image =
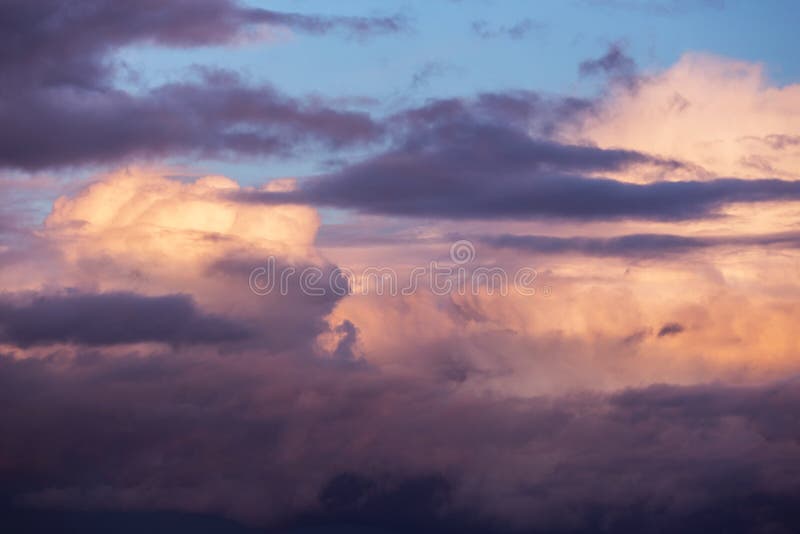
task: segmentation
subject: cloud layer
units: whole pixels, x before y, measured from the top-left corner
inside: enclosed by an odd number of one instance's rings
[[[332,367],[305,360],[235,358],[224,360],[193,355],[105,358],[87,352],[74,361],[0,359],[2,388],[3,456],[16,461],[3,467],[3,492],[19,492],[27,503],[43,506],[73,506],[80,503],[123,509],[159,506],[186,511],[216,510],[249,523],[305,517],[378,526],[434,529],[485,524],[501,531],[532,528],[575,532],[652,530],[669,526],[700,529],[704,524],[703,510],[739,508],[741,522],[730,531],[743,532],[784,521],[797,496],[797,431],[791,420],[799,399],[795,382],[749,388],[708,385],[690,387],[656,386],[603,395],[517,400],[490,400],[437,391],[424,383],[398,380],[364,368]],[[62,407],[58,417],[48,406]]]
[[[0,531],[135,531],[416,532],[771,532],[800,532],[800,381],[798,210],[799,188],[798,85],[775,86],[757,64],[689,53],[664,71],[640,69],[640,49],[616,41],[597,57],[570,61],[564,96],[481,83],[478,94],[434,95],[429,78],[449,68],[469,79],[495,45],[527,56],[522,39],[551,25],[523,15],[503,19],[469,5],[424,8],[465,10],[457,40],[446,37],[450,19],[420,20],[418,39],[448,62],[414,56],[403,37],[423,8],[410,5],[406,16],[323,13],[278,11],[235,0],[11,2],[0,5],[0,447]],[[375,91],[365,80],[377,72],[390,81],[406,55],[417,72],[383,94],[333,98],[333,91]],[[288,66],[314,94],[288,94],[275,79]],[[224,56],[226,65],[200,65],[163,77],[173,64]],[[351,63],[330,59],[387,35]],[[668,2],[637,10],[672,14],[689,6]],[[474,51],[465,67],[454,52],[460,40]],[[305,38],[325,49],[305,65]],[[127,57],[141,63],[164,72],[132,72]],[[379,292],[380,281],[408,288],[412,291]],[[242,66],[258,54],[258,79]],[[588,77],[598,77],[597,94],[584,94]],[[332,73],[344,80],[339,89],[324,86]],[[444,291],[428,274],[446,271]],[[256,169],[267,157],[284,161]]]

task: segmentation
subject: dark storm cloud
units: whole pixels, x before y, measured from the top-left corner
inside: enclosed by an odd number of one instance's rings
[[[60,343],[70,343],[93,346],[143,342],[161,342],[173,344],[204,344],[239,340],[248,336],[247,330],[240,325],[220,317],[205,314],[197,309],[190,297],[183,295],[172,295],[151,297],[119,292],[98,294],[71,294],[48,296],[5,295],[0,298],[0,341],[23,347]]]
[[[656,257],[671,254],[680,254],[713,247],[781,246],[791,248],[800,248],[800,234],[794,232],[785,233],[745,236],[718,236],[696,237],[667,234],[634,234],[604,238],[594,237],[557,237],[542,235],[519,235],[505,234],[481,237],[479,241],[496,248],[504,248],[544,254],[575,253],[603,257]]]
[[[130,157],[155,157],[188,152],[208,156],[286,154],[293,147],[308,141],[335,148],[373,139],[379,128],[366,114],[335,110],[318,99],[294,99],[280,94],[269,86],[249,86],[230,73],[205,72],[196,80],[163,85],[137,94],[114,87],[117,66],[112,56],[118,48],[137,43],[154,43],[161,46],[184,47],[227,44],[249,36],[260,25],[279,25],[310,33],[342,32],[359,37],[399,31],[405,26],[400,17],[374,18],[309,16],[248,7],[227,0],[118,2],[97,0],[78,4],[54,0],[41,2],[13,1],[0,4],[0,123],[0,166],[28,170],[117,161]]]
[[[717,385],[647,387],[619,392],[535,398],[501,399],[388,375],[370,367],[346,365],[304,357],[213,357],[194,350],[153,356],[107,356],[94,351],[67,358],[17,359],[0,355],[0,458],[0,494],[19,504],[50,508],[164,510],[218,514],[259,525],[360,524],[374,527],[415,527],[433,532],[478,525],[493,531],[513,526],[524,531],[607,532],[703,531],[702,526],[740,522],[714,531],[745,532],[773,525],[792,531],[799,517],[785,512],[800,504],[800,433],[794,416],[800,408],[800,389],[796,380],[748,388]]]

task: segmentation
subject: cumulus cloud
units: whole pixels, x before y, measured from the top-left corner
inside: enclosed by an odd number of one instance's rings
[[[597,114],[589,118],[577,137],[592,140],[602,147],[622,147],[632,150],[646,150],[652,153],[695,163],[715,175],[755,178],[768,176],[794,180],[800,176],[800,151],[792,141],[797,136],[796,125],[800,116],[800,85],[777,86],[770,82],[761,64],[696,53],[686,53],[676,64],[662,72],[649,74],[639,82],[638,91],[618,90],[597,108]]]
[[[200,262],[226,257],[236,251],[255,254],[270,251],[282,256],[305,258],[313,256],[313,244],[319,224],[318,214],[313,208],[293,206],[265,208],[235,202],[226,197],[228,193],[241,190],[238,183],[224,176],[204,176],[190,182],[167,177],[168,170],[130,168],[103,175],[73,196],[58,198],[45,222],[45,233],[61,247],[67,257],[77,261],[99,256],[116,256],[148,264],[151,269],[168,268],[176,266],[201,268]],[[292,182],[283,181],[282,186],[268,185],[264,189],[293,187]]]
[[[282,25],[298,32],[364,37],[403,30],[402,18],[313,16],[271,11],[238,2],[114,3],[99,1],[68,9],[57,3],[6,3],[0,10],[0,98],[0,119],[9,126],[0,140],[0,165],[28,170],[187,154],[215,157],[293,154],[301,146],[343,149],[380,141],[379,148],[321,174],[247,188],[224,176],[186,176],[187,170],[134,168],[101,175],[57,199],[42,226],[33,228],[16,215],[0,217],[0,352],[0,516],[62,507],[124,515],[155,509],[181,514],[216,514],[260,528],[357,527],[382,530],[620,532],[798,530],[798,382],[800,339],[795,335],[800,295],[789,279],[796,274],[798,235],[788,216],[800,194],[795,158],[800,142],[791,128],[796,87],[771,87],[754,65],[687,56],[672,69],[639,77],[635,91],[620,82],[633,77],[633,63],[617,45],[579,67],[583,74],[610,77],[611,89],[596,100],[545,97],[523,90],[432,101],[379,118],[311,98],[294,98],[218,70],[133,93],[114,86],[114,51],[132,44],[184,47],[230,44]],[[446,238],[456,235],[480,245],[468,269],[534,267],[535,295],[419,291],[402,297],[308,293],[297,283],[263,295],[252,276],[313,270],[324,280],[340,279],[348,261],[404,271],[447,255]],[[317,246],[318,204],[359,212],[327,235],[350,248],[331,259]],[[485,37],[523,37],[531,26],[478,27]],[[666,125],[655,133],[642,118]]]
[[[189,333],[208,343],[237,341],[236,350],[261,350],[267,353],[290,350],[312,350],[318,336],[330,330],[326,318],[342,296],[331,292],[321,297],[309,294],[297,283],[267,295],[255,294],[250,285],[251,273],[274,260],[274,277],[291,268],[297,275],[311,268],[327,281],[336,276],[335,266],[320,256],[313,245],[320,218],[312,207],[269,207],[233,202],[225,193],[239,189],[237,182],[223,176],[206,176],[190,180],[167,177],[169,170],[127,169],[98,177],[80,191],[57,199],[42,229],[8,246],[0,275],[5,291],[42,295],[27,304],[8,301],[6,324],[11,343],[37,345],[35,334],[27,341],[12,332],[36,332],[44,341],[48,327],[53,332],[51,341],[87,345],[160,341],[173,344],[190,344]],[[267,189],[291,190],[294,181],[287,179],[268,185]],[[65,287],[76,294],[62,296]]]

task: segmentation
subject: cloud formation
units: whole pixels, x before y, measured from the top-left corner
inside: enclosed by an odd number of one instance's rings
[[[297,99],[285,96],[269,86],[249,86],[232,73],[221,71],[201,71],[196,81],[178,82],[160,86],[138,95],[115,89],[91,91],[63,87],[29,91],[15,91],[0,111],[0,120],[8,126],[0,136],[0,165],[28,170],[125,161],[135,157],[146,158],[166,157],[179,154],[194,154],[205,157],[256,156],[288,156],[299,145],[307,144],[336,148],[371,142],[380,132],[380,126],[364,113],[337,110],[310,99]]]
[[[216,343],[240,340],[249,336],[246,327],[220,317],[206,314],[198,310],[189,295],[169,295],[154,297],[119,292],[102,294],[20,295],[0,295],[0,342],[24,348],[36,345],[66,343],[93,346],[146,342],[160,342],[174,345]]]
[[[594,113],[591,105],[575,100],[546,101],[533,94],[484,94],[475,100],[441,100],[399,113],[390,119],[396,143],[388,150],[324,175],[305,180],[296,191],[244,193],[240,198],[269,203],[307,203],[357,210],[365,213],[436,218],[531,219],[546,217],[585,220],[609,219],[682,220],[714,217],[728,204],[800,199],[800,182],[771,178],[755,180],[736,178],[709,178],[706,172],[685,161],[622,148],[601,148],[588,144],[572,144],[553,140],[553,133]],[[603,178],[607,175],[645,168],[663,178],[643,183]],[[672,175],[690,175],[695,179],[674,179]]]
[[[107,66],[103,61],[110,51],[134,43],[151,43],[172,47],[188,47],[229,44],[244,37],[257,26],[284,26],[296,31],[317,34],[340,31],[360,38],[403,31],[407,22],[399,15],[384,17],[347,17],[297,14],[247,6],[235,0],[172,0],[161,2],[137,0],[121,4],[108,0],[91,0],[77,9],[58,0],[37,1],[11,0],[0,6],[1,35],[0,40],[0,70],[16,75],[12,80],[4,76],[3,85],[26,84],[36,80],[46,86],[65,84],[80,86],[95,86],[105,79]]]
[[[606,100],[598,103],[595,114],[585,116],[585,122],[573,135],[574,139],[588,139],[603,147],[624,147],[634,150],[641,150],[697,164],[708,171],[708,176],[736,176],[744,178],[774,177],[792,180],[800,178],[800,152],[792,141],[797,136],[796,125],[800,117],[800,84],[779,86],[769,80],[764,65],[700,53],[686,53],[671,68],[641,77],[634,93],[624,87],[611,92]]]
[[[250,332],[247,348],[257,347],[265,351],[311,350],[318,335],[330,330],[325,319],[341,297],[333,292],[320,296],[309,294],[296,282],[303,271],[313,267],[326,282],[335,276],[335,266],[321,257],[313,246],[320,218],[314,209],[303,206],[264,207],[232,201],[226,194],[241,188],[234,180],[220,176],[205,176],[192,181],[168,177],[155,169],[127,169],[99,177],[80,192],[57,199],[39,234],[54,252],[38,260],[27,272],[22,289],[37,291],[42,287],[73,287],[85,293],[129,292],[155,297],[176,293],[191,295],[200,308],[211,314],[222,316]],[[250,277],[253,270],[265,268],[270,257],[274,261],[275,274],[290,269],[297,274],[284,293],[277,289],[270,295],[259,295],[250,290]],[[292,180],[281,180],[269,185],[273,189],[292,189]],[[11,287],[15,281],[8,280],[5,287]]]
[[[579,74],[582,76],[591,76],[600,74],[604,75],[613,83],[624,84],[631,90],[635,89],[638,83],[637,74],[637,68],[636,64],[632,58],[626,55],[620,43],[612,43],[604,55],[596,59],[585,60],[579,64]]]
[[[506,234],[482,237],[481,242],[493,247],[548,254],[576,253],[601,257],[655,257],[672,254],[679,254],[716,247],[726,247],[779,246],[785,248],[800,248],[800,233],[789,232],[780,234],[693,237],[673,234],[633,234],[610,237],[560,237],[541,235],[520,235]]]
[[[305,203],[359,210],[366,213],[437,218],[530,219],[549,217],[584,220],[609,219],[683,220],[714,217],[725,204],[800,199],[800,183],[776,179],[749,180],[729,178],[701,181],[665,181],[643,184],[587,176],[592,173],[622,170],[634,165],[653,165],[668,169],[680,167],[680,163],[626,150],[564,144],[531,138],[527,134],[498,126],[454,121],[422,132],[398,148],[302,184],[297,191],[243,193],[238,198],[270,204]]]
[[[258,25],[283,26],[311,33],[342,31],[360,37],[403,30],[405,24],[400,17],[374,18],[309,16],[242,6],[235,1],[219,0],[153,2],[145,0],[123,4],[98,0],[87,3],[77,9],[54,0],[42,2],[5,2],[0,9],[0,71],[1,121],[6,127],[0,135],[0,167],[30,170],[124,161],[133,157],[164,157],[182,153],[219,157],[235,155],[287,155],[297,145],[310,143],[335,148],[371,141],[380,129],[366,114],[334,109],[317,100],[289,98],[268,85],[252,86],[241,81],[236,74],[213,69],[200,71],[198,78],[154,87],[137,93],[116,87],[113,53],[125,45],[148,43],[171,47],[189,47],[230,44]]]
[[[21,504],[40,506],[88,506],[126,510],[158,505],[187,512],[215,512],[252,524],[290,526],[316,516],[317,521],[359,523],[377,528],[418,525],[435,532],[456,526],[489,524],[500,530],[537,529],[573,532],[640,532],[669,525],[700,528],[705,513],[737,504],[748,512],[741,531],[764,527],[782,518],[786,506],[797,500],[797,429],[790,421],[800,399],[795,381],[756,387],[701,385],[691,387],[655,386],[606,395],[518,399],[497,399],[441,392],[427,384],[390,377],[365,367],[323,365],[309,360],[189,357],[185,355],[108,358],[88,353],[73,361],[0,359],[0,400],[8,409],[0,413],[3,458],[15,458],[14,464],[1,464],[3,493],[19,492]],[[61,416],[45,407],[62,406]],[[390,513],[410,509],[413,514]]]
[[[45,222],[45,232],[61,249],[68,260],[79,261],[94,257],[118,257],[121,261],[154,271],[180,266],[184,278],[201,270],[206,263],[243,254],[274,253],[281,256],[309,260],[313,257],[313,244],[320,219],[313,208],[292,206],[269,208],[257,207],[231,201],[225,194],[241,190],[238,183],[224,176],[197,177],[193,182],[164,176],[170,171],[142,168],[130,168],[98,176],[96,180],[75,194],[58,198]],[[294,185],[290,179],[273,183],[267,189],[291,189]]]
[[[404,17],[314,15],[280,12],[233,0],[22,2],[0,5],[0,191],[0,392],[0,531],[48,530],[105,531],[132,520],[134,530],[460,532],[792,532],[800,530],[800,398],[798,250],[797,86],[776,87],[752,64],[689,54],[665,72],[640,73],[619,43],[578,65],[578,76],[600,76],[600,91],[592,98],[547,96],[527,90],[498,90],[465,97],[426,99],[425,83],[445,67],[417,56],[413,95],[392,92],[388,101],[289,95],[231,71],[197,67],[192,75],[133,89],[121,60],[126,47],[148,46],[146,64],[165,48],[225,47],[232,54],[280,32],[338,36],[355,41],[407,30]],[[246,158],[301,156],[304,168],[325,161],[317,175],[272,179],[262,186],[167,164],[185,156],[204,158],[203,167]],[[409,294],[347,293],[346,275],[365,267],[403,279],[421,266],[450,268],[452,286],[442,294],[425,275]],[[476,22],[466,46],[488,50],[541,29],[531,18],[504,25]],[[462,292],[458,277],[477,272],[506,277],[507,292],[476,283]],[[361,65],[384,66],[402,44],[392,41]],[[332,60],[329,73],[310,73],[306,88],[349,72]],[[293,41],[269,50],[278,62],[300,57]],[[649,7],[625,0],[606,5],[660,10],[690,3],[664,1]],[[163,166],[90,169],[155,159]],[[460,29],[483,15],[468,13]],[[191,59],[217,56],[196,49]],[[262,173],[287,176],[282,166]]]

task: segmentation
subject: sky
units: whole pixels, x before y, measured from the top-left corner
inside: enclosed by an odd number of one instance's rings
[[[2,0],[0,11],[0,530],[11,532],[397,533],[402,532],[593,533],[691,532],[792,533],[800,529],[800,337],[800,63],[795,54],[800,8],[795,2],[715,0],[414,1],[96,0]]]

